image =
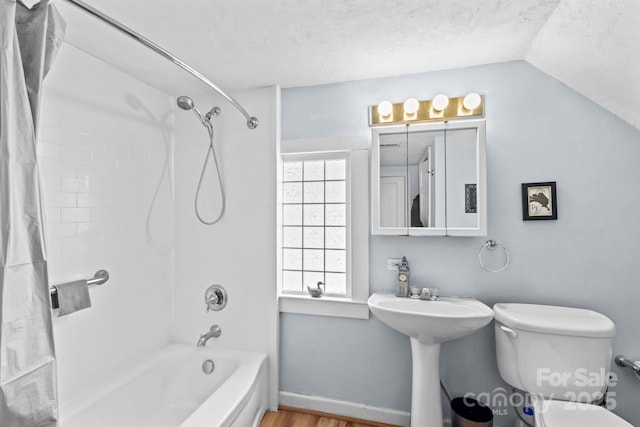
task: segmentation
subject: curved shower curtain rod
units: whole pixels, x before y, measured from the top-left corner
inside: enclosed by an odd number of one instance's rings
[[[159,54],[191,74],[210,87],[234,106],[244,115],[247,120],[247,127],[254,130],[258,125],[258,118],[249,115],[246,111],[238,102],[228,95],[216,85],[196,70],[173,55],[158,45],[129,28],[112,18],[80,0],[65,0],[70,3],[108,24]]]

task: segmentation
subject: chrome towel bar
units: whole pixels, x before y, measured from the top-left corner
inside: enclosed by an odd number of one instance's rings
[[[625,357],[621,355],[619,355],[615,357],[615,362],[617,366],[631,368],[635,373],[640,375],[640,366],[639,366],[633,361],[629,360]]]
[[[104,270],[98,270],[94,275],[93,279],[87,279],[87,285],[101,285],[105,283],[105,282],[109,280],[109,275],[108,271]],[[52,307],[54,309],[60,308],[59,307],[57,292],[55,287],[50,287],[50,295]]]

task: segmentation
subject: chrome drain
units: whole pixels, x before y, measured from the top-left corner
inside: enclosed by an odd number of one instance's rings
[[[210,374],[214,371],[215,367],[215,363],[212,360],[208,359],[204,361],[202,365],[202,370],[205,374],[209,375]]]

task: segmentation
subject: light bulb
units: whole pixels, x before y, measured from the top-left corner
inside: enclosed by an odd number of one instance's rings
[[[449,99],[446,95],[442,94],[438,94],[433,98],[432,102],[432,106],[435,111],[441,111],[445,109],[448,105],[449,103]]]
[[[419,107],[419,102],[417,99],[413,98],[408,98],[404,103],[403,107],[406,114],[411,115],[415,114],[418,111]]]
[[[382,117],[386,117],[390,115],[392,113],[393,109],[393,105],[388,101],[382,101],[378,106],[378,112]]]
[[[482,101],[482,100],[479,94],[475,93],[469,93],[464,97],[463,101],[463,105],[465,109],[469,110],[473,110],[479,107]]]

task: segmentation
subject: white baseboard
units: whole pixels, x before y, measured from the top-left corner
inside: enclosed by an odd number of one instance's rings
[[[322,412],[365,420],[402,426],[410,426],[410,414],[409,412],[360,404],[314,396],[280,391],[279,394],[279,403],[282,405]]]

